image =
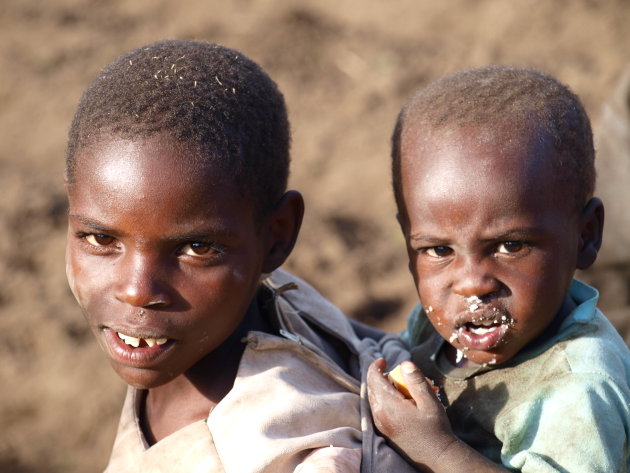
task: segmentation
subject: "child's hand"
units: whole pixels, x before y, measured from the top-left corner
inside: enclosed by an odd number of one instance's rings
[[[376,426],[381,433],[402,453],[418,465],[428,465],[440,457],[457,439],[453,433],[444,409],[421,371],[412,362],[403,362],[402,367],[403,378],[408,388],[413,400],[407,399],[392,385],[383,373],[386,367],[384,359],[378,359],[369,367],[367,378],[369,400]]]

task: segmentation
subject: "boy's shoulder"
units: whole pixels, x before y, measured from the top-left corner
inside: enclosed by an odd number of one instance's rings
[[[337,340],[350,347],[357,347],[359,340],[347,316],[338,308],[322,295],[311,285],[302,279],[282,269],[277,269],[266,277],[262,282],[274,302],[274,315],[277,319],[281,336],[314,338],[328,338]]]

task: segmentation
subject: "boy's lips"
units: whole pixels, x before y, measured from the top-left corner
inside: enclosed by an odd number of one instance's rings
[[[140,368],[149,368],[161,359],[175,344],[175,340],[149,331],[145,331],[120,328],[103,327],[102,331],[111,357],[118,363]]]

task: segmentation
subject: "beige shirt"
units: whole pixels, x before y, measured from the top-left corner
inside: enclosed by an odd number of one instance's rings
[[[300,290],[307,289],[305,299],[297,307],[295,298],[291,303],[284,299],[276,301],[280,328],[285,337],[250,331],[233,388],[209,414],[207,420],[193,423],[150,446],[146,442],[139,424],[139,415],[143,392],[129,389],[109,464],[105,473],[184,473],[292,473],[300,466],[299,472],[313,471],[354,473],[359,471],[361,442],[360,383],[341,369],[321,348],[321,341],[299,314],[301,310],[317,311],[327,328],[351,340],[354,335],[348,321],[335,309],[315,299],[318,295],[310,292],[306,284],[300,281]],[[274,274],[280,285],[288,276],[284,273]],[[269,285],[274,288],[273,274]]]

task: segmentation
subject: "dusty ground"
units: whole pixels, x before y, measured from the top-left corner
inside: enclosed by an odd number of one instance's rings
[[[179,1],[3,0],[0,6],[0,385],[0,472],[88,472],[101,470],[109,453],[124,388],[99,355],[66,286],[63,265],[65,205],[61,181],[66,131],[81,92],[101,67],[126,50],[161,38],[197,38],[219,42],[243,51],[266,68],[287,96],[294,133],[292,186],[303,191],[309,207],[301,239],[288,267],[309,280],[351,315],[392,330],[398,329],[414,298],[389,190],[388,141],[395,115],[410,91],[454,69],[494,62],[533,66],[547,70],[571,86],[583,99],[598,129],[602,107],[630,58],[630,8],[626,1],[566,0],[479,1],[379,0],[232,1],[188,0]],[[627,311],[625,298],[630,284],[617,274],[629,274],[624,261],[619,262],[606,276],[583,275],[621,289],[608,290],[604,301],[622,326]]]

